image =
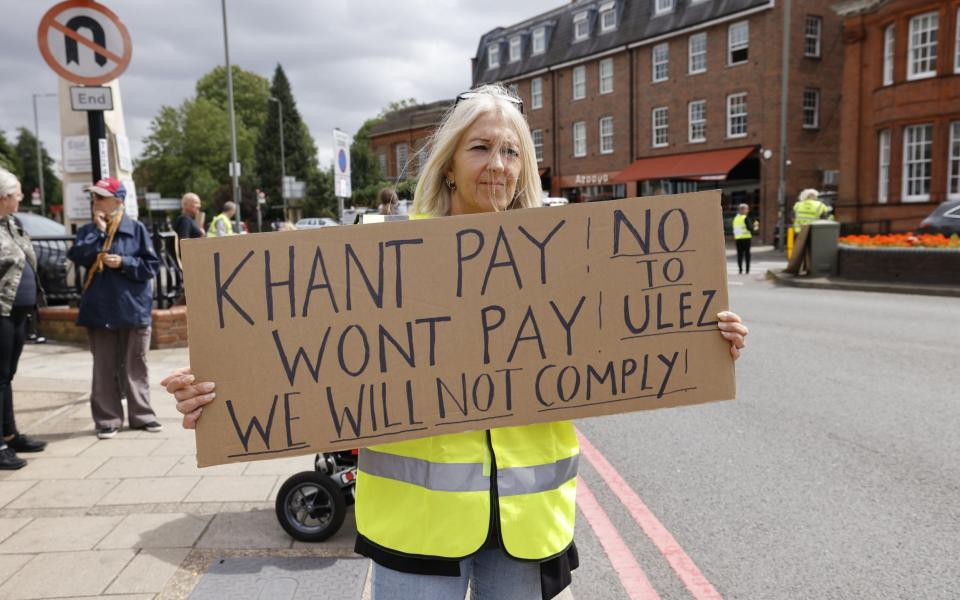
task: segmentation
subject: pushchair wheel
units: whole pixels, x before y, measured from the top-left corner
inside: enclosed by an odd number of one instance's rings
[[[296,540],[307,542],[320,542],[335,534],[340,529],[346,514],[346,504],[344,495],[337,484],[326,475],[315,471],[304,471],[291,476],[281,487],[277,497],[275,506],[277,518],[285,531]]]

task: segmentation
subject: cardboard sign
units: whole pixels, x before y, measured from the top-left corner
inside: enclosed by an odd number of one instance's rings
[[[189,313],[190,362],[199,381],[216,381],[217,399],[205,408],[197,430],[198,465],[204,466],[366,446],[427,436],[731,399],[735,396],[734,370],[728,344],[717,331],[717,312],[727,309],[726,267],[719,191],[496,213],[182,241]]]

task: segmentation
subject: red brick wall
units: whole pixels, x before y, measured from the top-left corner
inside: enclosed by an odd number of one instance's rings
[[[158,349],[188,347],[187,324],[187,306],[175,306],[169,309],[152,311],[152,320],[151,349]],[[38,326],[40,334],[52,340],[87,344],[86,328],[75,325],[78,314],[78,308],[62,307],[40,308]]]

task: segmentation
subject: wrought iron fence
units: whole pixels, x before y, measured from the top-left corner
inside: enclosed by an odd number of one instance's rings
[[[67,258],[68,251],[74,242],[74,238],[69,236],[37,236],[32,239],[38,262],[38,273],[48,304],[53,305],[78,304],[86,275],[86,268],[74,263]],[[168,309],[182,295],[183,285],[183,275],[177,257],[177,236],[173,231],[155,232],[151,235],[155,250],[160,261],[160,266],[153,282],[153,296],[155,308]]]

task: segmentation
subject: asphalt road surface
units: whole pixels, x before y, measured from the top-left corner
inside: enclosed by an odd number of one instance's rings
[[[757,264],[750,276],[737,275],[734,261],[730,282],[731,305],[750,325],[747,351],[737,365],[738,398],[734,401],[584,420],[576,426],[612,467],[603,472],[589,460],[581,460],[581,476],[612,527],[597,525],[596,509],[589,518],[581,495],[576,534],[582,565],[574,574],[573,594],[578,600],[626,598],[703,599],[957,599],[960,593],[960,303],[956,298],[782,288],[763,280]],[[618,497],[609,481],[618,474],[626,484]]]

